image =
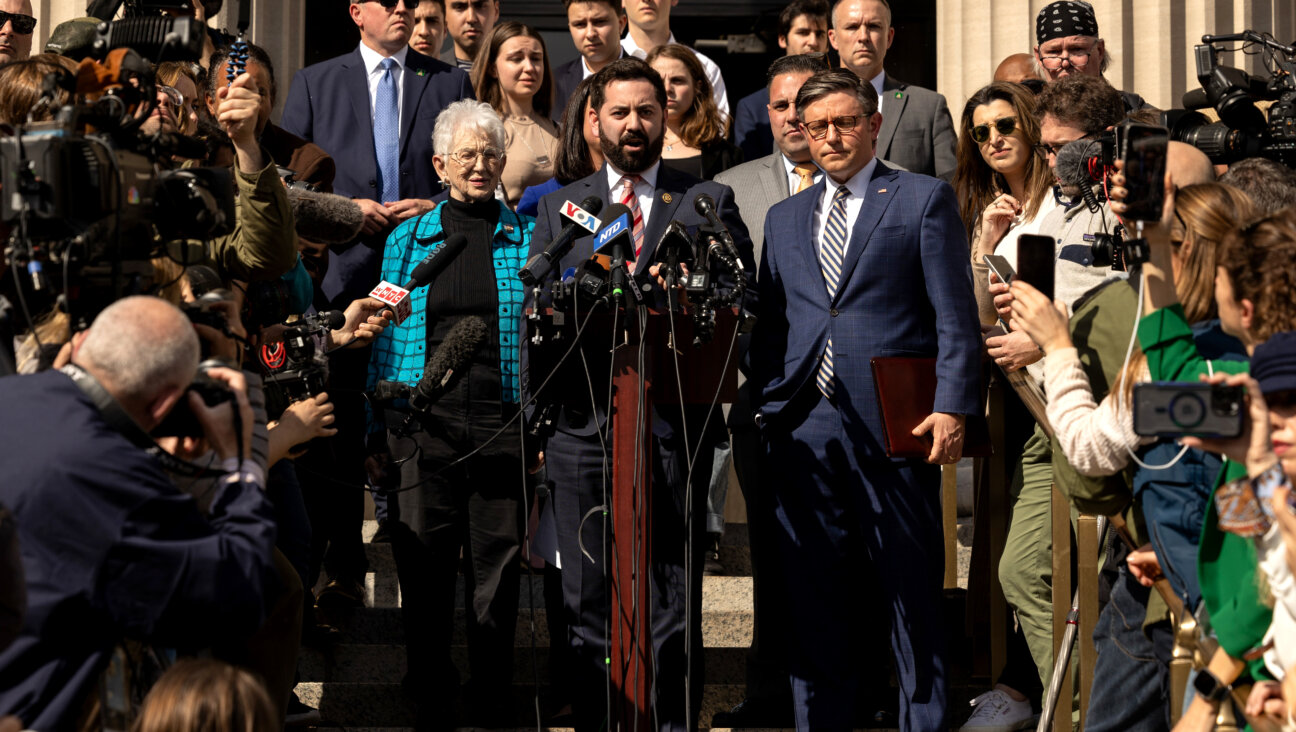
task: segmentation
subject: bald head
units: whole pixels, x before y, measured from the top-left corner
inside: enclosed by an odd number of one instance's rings
[[[1018,83],[1028,79],[1041,79],[1036,71],[1032,54],[1026,53],[1017,53],[1006,57],[995,70],[993,80],[997,82],[1004,81]]]
[[[181,311],[166,301],[150,296],[133,296],[115,302],[99,314],[74,351],[73,362],[92,374],[146,430],[153,427],[140,415],[152,413],[150,407],[161,399],[174,401],[194,377],[199,361],[199,340],[191,324]]]
[[[1167,151],[1167,172],[1172,183],[1178,188],[1200,183],[1214,182],[1216,180],[1213,166],[1207,155],[1191,145],[1175,141],[1169,141]]]

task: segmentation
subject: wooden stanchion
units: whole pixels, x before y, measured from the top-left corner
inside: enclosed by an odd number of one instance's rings
[[[1064,652],[1063,645],[1071,603],[1071,527],[1069,503],[1055,486],[1051,489],[1052,501],[1052,550],[1053,564],[1052,589],[1054,612],[1054,659]],[[1070,670],[1072,664],[1067,664],[1054,710],[1053,725],[1054,732],[1072,732],[1073,681]]]
[[[1093,641],[1093,631],[1096,626],[1099,611],[1098,600],[1098,576],[1101,551],[1097,517],[1093,515],[1079,515],[1077,527],[1077,567],[1079,591],[1079,624],[1076,642],[1079,658],[1080,729],[1085,730],[1088,702],[1093,683],[1096,651]]]

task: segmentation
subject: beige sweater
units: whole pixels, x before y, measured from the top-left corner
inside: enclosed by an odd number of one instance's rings
[[[1095,403],[1090,385],[1075,348],[1056,350],[1045,359],[1045,390],[1047,398],[1047,415],[1065,457],[1081,476],[1096,477],[1111,475],[1123,469],[1129,462],[1131,452],[1140,446],[1154,442],[1154,438],[1137,436],[1133,430],[1133,413],[1116,389],[1100,403]],[[1145,381],[1151,377],[1145,365],[1138,380]]]

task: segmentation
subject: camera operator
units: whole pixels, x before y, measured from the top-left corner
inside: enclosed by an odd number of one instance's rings
[[[185,392],[199,361],[198,339],[185,315],[158,298],[136,296],[120,300],[104,310],[88,330],[75,336],[72,364],[63,370],[0,380],[0,402],[17,418],[0,421],[0,442],[23,459],[0,462],[0,500],[11,507],[18,522],[29,597],[27,622],[19,639],[0,655],[0,710],[17,715],[34,729],[65,729],[75,725],[115,644],[127,637],[178,647],[212,646],[249,635],[264,619],[264,586],[274,572],[270,557],[276,535],[258,466],[245,459],[254,421],[241,373],[216,367],[206,373],[231,391],[232,403],[208,406],[200,396]],[[148,448],[146,432],[154,428],[184,398],[228,474],[220,481],[205,520],[192,500],[178,491]]]

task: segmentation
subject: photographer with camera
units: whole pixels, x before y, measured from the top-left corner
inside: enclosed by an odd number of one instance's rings
[[[75,726],[115,645],[127,637],[182,648],[217,646],[253,633],[265,617],[264,588],[274,572],[271,556],[276,531],[262,490],[262,469],[246,458],[254,420],[240,372],[214,367],[206,375],[229,390],[229,399],[212,407],[186,390],[199,362],[198,339],[185,315],[158,298],[137,296],[120,300],[104,310],[88,330],[75,336],[72,363],[62,370],[0,380],[0,401],[15,418],[0,422],[0,442],[21,459],[0,462],[0,497],[18,521],[28,593],[28,619],[18,640],[0,655],[0,710],[18,715],[33,729],[63,729]],[[193,500],[177,490],[154,455],[148,433],[182,400],[186,399],[226,474],[216,485],[209,515],[204,519]]]

